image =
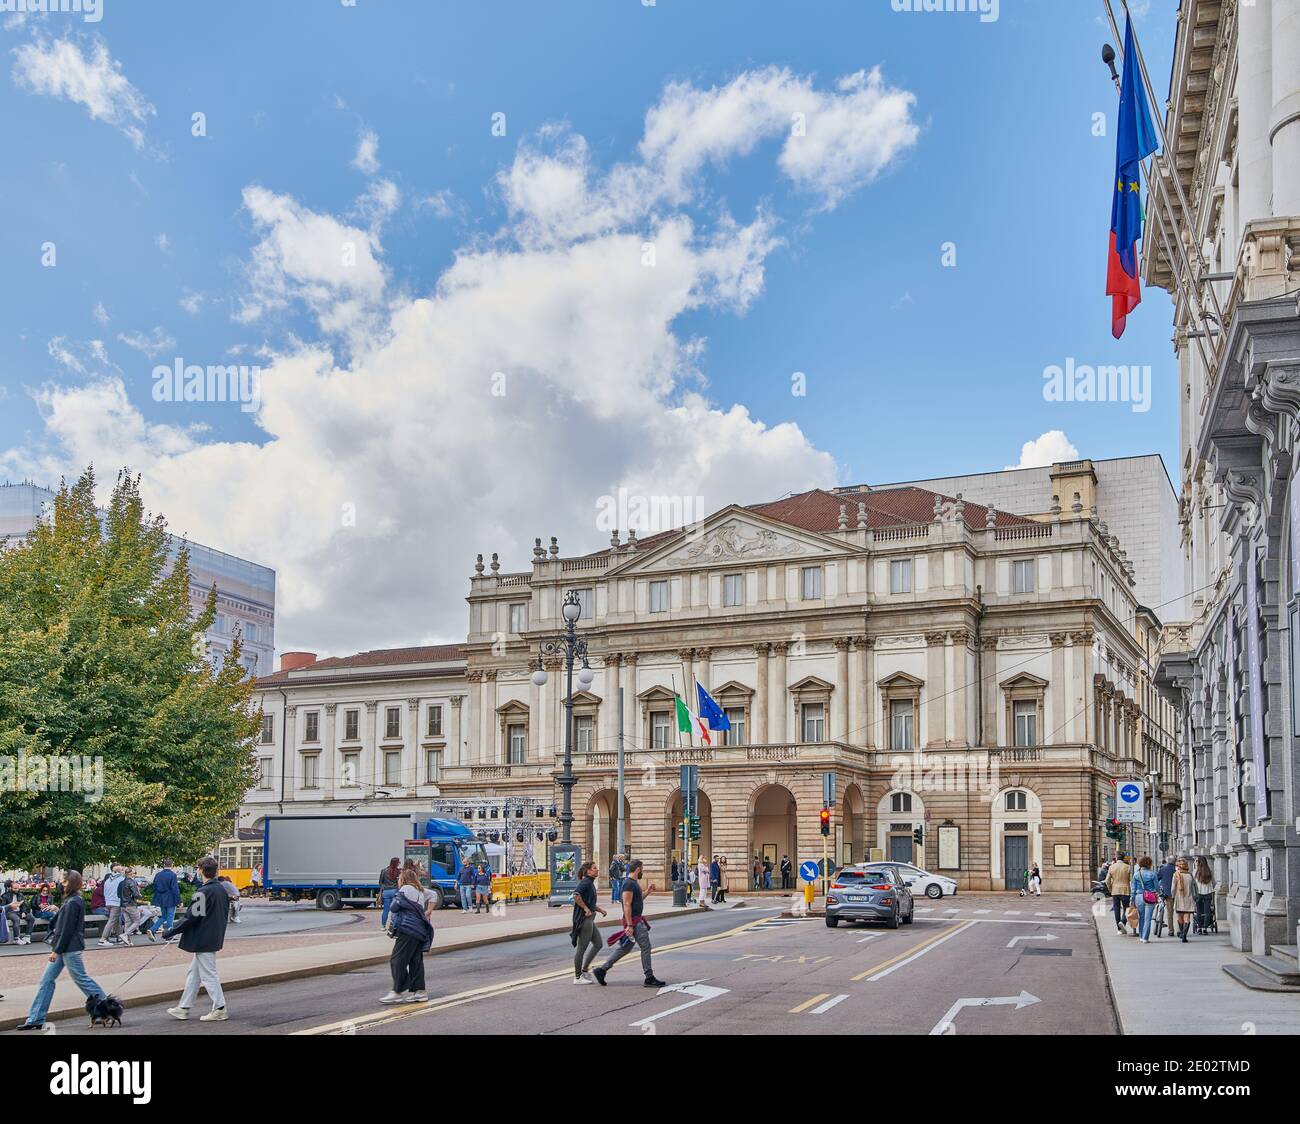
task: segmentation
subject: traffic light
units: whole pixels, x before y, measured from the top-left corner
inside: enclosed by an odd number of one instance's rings
[[[1123,825],[1116,819],[1111,819],[1107,822],[1106,831],[1107,837],[1113,841],[1122,842],[1125,836]]]
[[[831,816],[829,808],[823,806],[820,812],[820,831],[823,836],[828,836],[830,833],[830,822]]]
[[[923,828],[919,826],[914,829],[913,837],[915,845],[919,847],[923,846],[924,844]]]

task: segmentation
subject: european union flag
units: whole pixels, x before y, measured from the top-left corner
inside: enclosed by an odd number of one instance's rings
[[[710,731],[729,730],[731,725],[725,713],[703,686],[696,683],[700,717],[707,721]]]

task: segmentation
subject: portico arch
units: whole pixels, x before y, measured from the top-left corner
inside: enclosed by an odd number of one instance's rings
[[[918,855],[914,840],[915,830],[925,826],[925,810],[922,798],[911,789],[897,788],[886,793],[877,804],[877,845],[885,860],[923,864],[923,857]]]
[[[771,858],[775,873],[783,855],[789,855],[797,867],[798,859],[797,802],[790,790],[779,784],[766,784],[757,788],[751,797],[749,821],[749,849],[746,856],[746,874],[752,866],[755,856]]]

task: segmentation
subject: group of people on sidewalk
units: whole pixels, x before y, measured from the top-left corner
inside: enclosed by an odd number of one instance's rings
[[[1169,930],[1185,944],[1190,931],[1205,932],[1213,921],[1214,876],[1204,855],[1195,859],[1194,873],[1187,858],[1166,856],[1157,870],[1151,856],[1143,856],[1134,867],[1125,855],[1121,854],[1099,868],[1097,881],[1111,898],[1113,913],[1118,932],[1123,935],[1136,934],[1141,943],[1149,943],[1152,925],[1158,909],[1164,909]]]
[[[686,883],[688,900],[704,902],[706,895],[713,904],[725,903],[727,893],[725,882],[726,866],[724,857],[715,855],[710,859],[702,854],[695,865],[673,859],[671,864],[670,873],[671,880],[674,884],[682,880]],[[612,899],[616,904],[620,899],[622,878],[620,878],[617,893],[612,893]]]

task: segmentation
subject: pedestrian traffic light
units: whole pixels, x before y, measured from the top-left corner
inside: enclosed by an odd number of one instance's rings
[[[691,841],[698,841],[701,837],[701,824],[699,816],[691,815],[689,823],[689,837]]]
[[[913,837],[915,845],[919,847],[924,845],[923,828],[919,826],[914,829]]]
[[[820,812],[820,833],[824,836],[830,835],[830,813],[829,808],[823,807]]]

